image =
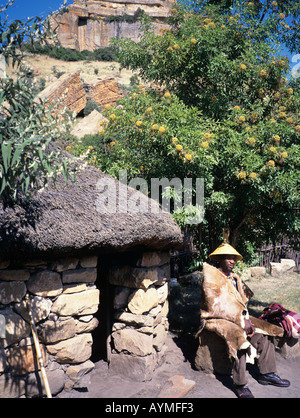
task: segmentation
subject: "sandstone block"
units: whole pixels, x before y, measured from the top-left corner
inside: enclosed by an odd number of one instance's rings
[[[0,280],[7,281],[26,281],[30,278],[30,274],[28,270],[24,269],[19,269],[15,270],[11,269],[12,270],[9,269],[5,270],[0,270]]]
[[[95,109],[90,114],[86,116],[81,120],[77,122],[76,122],[71,131],[71,134],[75,136],[79,139],[86,135],[96,134],[99,132],[100,126],[100,122],[103,120],[107,120],[104,116]],[[95,265],[93,265],[89,267],[95,267]]]
[[[72,270],[76,268],[78,264],[79,260],[78,258],[74,258],[68,257],[69,258],[65,258],[57,260],[53,263],[52,262],[51,268],[56,271],[59,272],[61,272],[67,270]]]
[[[5,318],[5,338],[0,340],[0,347],[6,348],[7,347],[20,341],[24,338],[28,337],[31,333],[30,326],[21,316],[14,312],[10,307],[6,309],[1,311],[1,313]]]
[[[84,86],[86,93],[88,101],[89,100],[97,102],[99,106],[104,106],[107,104],[114,104],[122,98],[122,92],[119,87],[118,82],[112,77],[103,79],[99,79],[94,80],[90,83],[85,83]]]
[[[29,297],[29,302],[34,322],[37,323],[47,318],[51,310],[52,302],[50,299],[39,296]],[[15,305],[15,310],[22,316],[24,320],[30,323],[29,313],[27,304],[25,300],[21,300],[23,301]]]
[[[6,305],[7,304],[14,302],[20,302],[25,295],[27,290],[25,285],[23,281],[15,281],[13,282],[0,282],[0,304]]]
[[[72,270],[64,271],[63,274],[62,279],[64,284],[73,283],[88,283],[95,282],[97,278],[97,269],[95,268],[88,268],[84,269]]]
[[[77,72],[69,74],[65,74],[61,76],[58,80],[51,84],[38,95],[36,99],[40,99],[44,101],[47,100],[47,103],[52,104],[58,103],[60,101],[58,108],[62,110],[65,106],[69,111],[73,111],[77,114],[81,112],[85,108],[87,100],[85,91],[82,83],[80,77],[80,71]]]
[[[203,329],[199,337],[199,345],[198,349],[196,353],[195,362],[195,366],[197,370],[201,370],[208,374],[217,373],[223,375],[230,375],[232,370],[232,365],[227,353],[227,349],[225,341],[215,333]]]
[[[110,374],[121,376],[130,379],[134,381],[144,381],[151,380],[154,368],[154,354],[142,357],[138,356],[130,355],[122,353],[115,354],[113,353],[110,360],[109,369]]]
[[[39,296],[46,297],[53,297],[61,294],[63,289],[62,283],[61,281],[60,274],[56,272],[49,270],[44,270],[36,273],[31,276],[26,285],[28,290],[32,293]]]
[[[158,298],[158,294],[155,288],[150,288],[146,290],[140,289],[139,289],[132,294],[129,298],[128,308],[130,312],[136,314],[136,315],[140,315],[151,310],[153,308],[157,306],[159,302]]]
[[[50,354],[54,355],[57,362],[62,364],[69,363],[71,364],[82,363],[86,361],[90,358],[92,350],[92,338],[91,334],[81,334],[69,339],[51,345],[47,345],[47,350]]]
[[[41,372],[37,372],[39,377],[37,380],[37,374],[33,373],[29,374],[26,379],[27,383],[26,388],[26,397],[35,397],[39,396],[46,395],[45,389],[43,383],[41,386],[40,382],[42,382],[42,377]],[[61,392],[64,387],[65,379],[65,372],[60,369],[50,370],[47,367],[46,371],[52,397],[60,392]]]
[[[165,343],[167,335],[165,328],[162,324],[159,324],[154,330],[155,336],[153,341],[153,345],[154,347],[157,351],[161,351],[161,350]]]
[[[65,316],[89,315],[97,312],[99,303],[99,289],[92,289],[84,292],[77,293],[71,294],[63,294],[59,296],[53,304],[51,311],[59,315]]]
[[[144,267],[146,268],[139,267],[121,266],[123,267],[116,266],[110,269],[109,274],[109,282],[114,285],[132,288],[137,288],[146,289],[153,284],[160,285],[164,284],[168,279],[170,275],[170,266],[168,265],[158,267]]]
[[[168,252],[144,252],[141,258],[137,261],[137,266],[142,267],[148,267],[161,266],[170,262],[170,256]]]
[[[16,377],[17,376],[10,376],[6,374],[2,374],[4,375],[0,375],[0,398],[18,398],[24,396],[26,392],[24,379]]]
[[[154,318],[148,315],[137,315],[127,312],[123,312],[121,313],[117,313],[115,316],[116,319],[125,323],[126,323],[139,326],[148,326],[152,327],[154,323]]]
[[[81,259],[80,262],[81,267],[86,268],[93,268],[97,267],[98,259],[98,257],[96,256],[88,256]]]
[[[251,276],[256,278],[260,277],[264,277],[266,274],[266,268],[263,266],[253,266],[255,267],[250,267]]]
[[[7,349],[7,358],[8,362],[12,368],[14,374],[19,375],[25,375],[32,372],[39,370],[39,365],[37,359],[36,351],[34,346],[29,346],[21,347],[17,346],[15,347],[11,347]],[[47,365],[48,357],[47,353],[45,350],[43,345],[40,345],[42,355],[45,367]]]
[[[74,337],[76,333],[76,323],[74,318],[67,318],[65,319],[59,319],[55,321],[53,320],[48,320],[41,324],[37,328],[40,341],[46,344],[56,343],[57,342]]]
[[[158,300],[160,304],[162,304],[167,300],[169,291],[168,283],[166,283],[162,286],[157,288]]]
[[[123,329],[113,333],[112,335],[114,343],[115,349],[119,352],[125,351],[135,355],[141,356],[145,356],[152,353],[153,347],[152,345],[153,341],[153,336],[151,335],[143,334],[133,329]]]

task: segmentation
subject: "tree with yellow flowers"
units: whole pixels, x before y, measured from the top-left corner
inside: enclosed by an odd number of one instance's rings
[[[119,169],[127,169],[129,178],[144,177],[150,185],[151,178],[205,178],[205,219],[198,229],[201,233],[203,258],[220,242],[223,227],[230,227],[232,243],[250,259],[261,244],[270,241],[278,242],[282,236],[287,236],[295,244],[300,225],[298,216],[299,204],[300,119],[299,110],[300,96],[299,83],[289,78],[289,61],[279,53],[275,43],[280,34],[269,28],[268,36],[262,37],[271,21],[278,23],[276,31],[284,27],[279,23],[284,20],[274,2],[269,4],[268,14],[270,21],[258,24],[254,5],[241,1],[239,12],[223,7],[226,2],[218,1],[212,6],[199,1],[203,6],[196,12],[177,6],[173,8],[169,26],[157,35],[144,16],[143,33],[139,42],[123,39],[115,42],[119,49],[119,59],[122,66],[138,71],[140,77],[147,86],[154,82],[155,89],[141,85],[122,100],[119,107],[105,110],[108,121],[101,128],[101,134],[83,142],[80,147],[93,146],[93,161],[103,170],[117,177]]]

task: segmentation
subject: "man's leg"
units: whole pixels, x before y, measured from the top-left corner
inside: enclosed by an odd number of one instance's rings
[[[256,333],[250,338],[249,337],[250,342],[256,349],[259,356],[257,362],[258,367],[261,374],[276,373],[276,368],[275,351],[274,344],[270,341],[268,337],[262,334]]]

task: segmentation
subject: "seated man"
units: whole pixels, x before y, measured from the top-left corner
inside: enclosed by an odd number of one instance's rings
[[[229,356],[232,360],[233,366],[233,380],[237,396],[241,398],[249,398],[254,397],[247,385],[246,362],[253,362],[256,357],[260,373],[258,382],[263,385],[273,385],[281,387],[289,387],[290,381],[281,379],[276,373],[275,350],[273,343],[269,340],[268,336],[283,336],[283,329],[274,325],[249,315],[247,308],[247,302],[254,295],[251,291],[242,281],[239,276],[232,272],[237,260],[243,259],[241,255],[225,240],[209,257],[219,263],[218,269],[204,262],[203,269],[203,278],[201,304],[201,318],[203,326],[209,331],[213,331],[225,340]]]

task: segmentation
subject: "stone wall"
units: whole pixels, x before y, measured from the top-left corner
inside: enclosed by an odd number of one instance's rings
[[[138,381],[150,380],[154,369],[162,363],[167,349],[165,342],[168,330],[168,301],[170,270],[169,253],[144,253],[135,266],[112,267],[109,273],[109,282],[114,285],[115,298],[114,296],[115,321],[112,329],[111,342],[112,350],[110,358],[110,371]]]
[[[80,259],[68,258],[49,263],[39,260],[28,262],[22,266],[17,266],[9,261],[0,261],[0,316],[2,320],[2,333],[0,333],[0,398],[5,397],[39,396],[41,388],[41,376],[37,377],[36,373],[37,369],[35,349],[32,338],[29,316],[24,296],[28,294],[34,321],[36,325],[52,394],[57,394],[63,389],[69,390],[73,388],[86,387],[88,378],[87,373],[93,369],[94,365],[90,360],[92,349],[92,330],[98,326],[98,320],[92,316],[98,310],[99,298],[99,291],[95,285],[97,274],[97,257],[87,257]]]
[[[37,330],[52,395],[56,395],[63,390],[68,391],[87,387],[89,383],[89,373],[94,367],[91,357],[93,340],[91,332],[98,326],[98,320],[93,316],[99,309],[100,292],[96,285],[98,257],[85,257],[83,258],[66,258],[50,262],[39,260],[28,261],[22,265],[16,264],[12,261],[0,260],[0,397],[25,397],[41,396],[42,382],[41,375],[36,374],[38,369],[34,344],[32,338],[28,309],[25,299],[28,296]],[[98,277],[97,286],[101,279],[109,281],[113,294],[113,305],[112,332],[110,338],[111,349],[108,354],[110,372],[141,381],[151,379],[152,372],[163,361],[167,348],[165,344],[168,328],[168,282],[170,274],[169,253],[147,252],[136,258],[135,265],[116,265],[109,268],[108,277]]]

